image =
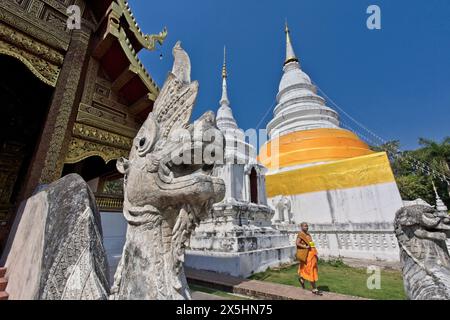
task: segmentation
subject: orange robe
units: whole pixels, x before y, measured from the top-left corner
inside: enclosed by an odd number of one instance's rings
[[[308,281],[313,282],[318,281],[318,253],[316,248],[313,247],[308,250],[307,260],[306,258],[306,263],[301,261],[298,270],[298,275],[302,278]],[[297,235],[302,241],[303,244],[308,244],[311,242],[313,242],[311,236],[302,232]]]

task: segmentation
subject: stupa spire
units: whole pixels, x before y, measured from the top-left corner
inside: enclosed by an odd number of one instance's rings
[[[236,122],[233,116],[233,113],[230,106],[230,102],[228,98],[227,87],[227,79],[226,56],[226,47],[224,47],[223,59],[222,74],[222,96],[220,100],[220,106],[217,113],[216,119],[217,125],[220,130],[237,129],[238,127]]]
[[[222,78],[227,78],[226,61],[226,46],[224,46],[223,59],[222,76]]]
[[[280,82],[277,97],[277,106],[274,110],[274,118],[268,123],[267,128],[269,134],[272,139],[278,136],[298,131],[323,128],[330,129],[334,129],[339,128],[339,116],[336,111],[327,106],[325,100],[317,94],[317,91],[310,78],[301,68],[293,49],[288,26],[286,22],[285,28],[286,38],[286,59],[283,68],[283,75]]]
[[[224,46],[223,60],[222,75],[222,96],[220,101],[220,105],[225,105],[229,106],[230,104],[228,97],[227,90],[227,78],[226,59],[226,47]]]
[[[295,54],[292,44],[290,35],[290,31],[288,26],[287,19],[285,23],[286,45],[286,59],[284,63],[285,65],[290,62],[298,62],[298,60]]]

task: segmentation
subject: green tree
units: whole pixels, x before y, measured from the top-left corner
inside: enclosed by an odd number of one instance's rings
[[[424,147],[418,150],[418,155],[428,161],[433,169],[443,174],[448,177],[450,177],[450,136],[443,139],[442,143],[438,143],[434,141],[428,139],[422,138],[419,139],[419,144]]]
[[[416,150],[400,152],[400,144],[398,140],[391,141],[376,147],[371,147],[375,151],[387,151],[391,164],[402,198],[406,200],[413,200],[419,198],[423,199],[431,204],[435,204],[435,195],[432,186],[432,178],[435,183],[439,194],[443,201],[450,207],[450,177],[450,171],[449,167],[450,161],[450,137],[445,137],[441,143],[429,139],[419,138],[419,144],[421,147]],[[435,175],[428,173],[417,166],[415,160],[419,160],[422,164],[426,163],[431,168],[434,173],[439,173],[439,175]],[[446,176],[448,181],[442,180],[442,176]]]
[[[435,204],[435,197],[431,182],[427,177],[420,175],[410,174],[406,175],[397,176],[396,180],[402,199],[409,200],[414,200],[420,198],[431,204]]]

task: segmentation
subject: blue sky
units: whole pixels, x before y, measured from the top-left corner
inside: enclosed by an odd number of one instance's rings
[[[288,19],[295,50],[303,69],[331,99],[355,119],[386,140],[400,139],[403,149],[416,148],[418,136],[439,140],[450,134],[450,0],[407,1],[403,0],[239,0],[180,0],[164,1],[130,0],[130,5],[141,28],[147,33],[157,33],[166,25],[170,33],[166,41],[158,52],[142,52],[140,57],[154,79],[161,87],[172,64],[171,48],[179,39],[191,58],[193,79],[200,82],[200,91],[194,114],[195,118],[207,110],[217,111],[221,88],[221,72],[223,45],[227,46],[229,95],[234,113],[240,127],[244,129],[255,128],[260,122],[263,129],[270,120],[277,90],[281,75],[285,49],[284,20]],[[370,30],[366,28],[367,6],[375,4],[381,8],[381,30]],[[343,116],[345,123],[362,132],[356,125]]]

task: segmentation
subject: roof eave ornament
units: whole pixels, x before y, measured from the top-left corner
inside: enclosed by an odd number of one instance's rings
[[[147,50],[151,51],[155,50],[156,46],[156,42],[161,46],[166,38],[168,33],[167,28],[168,27],[164,27],[162,31],[158,34],[144,35],[145,43],[144,41],[144,46]]]

